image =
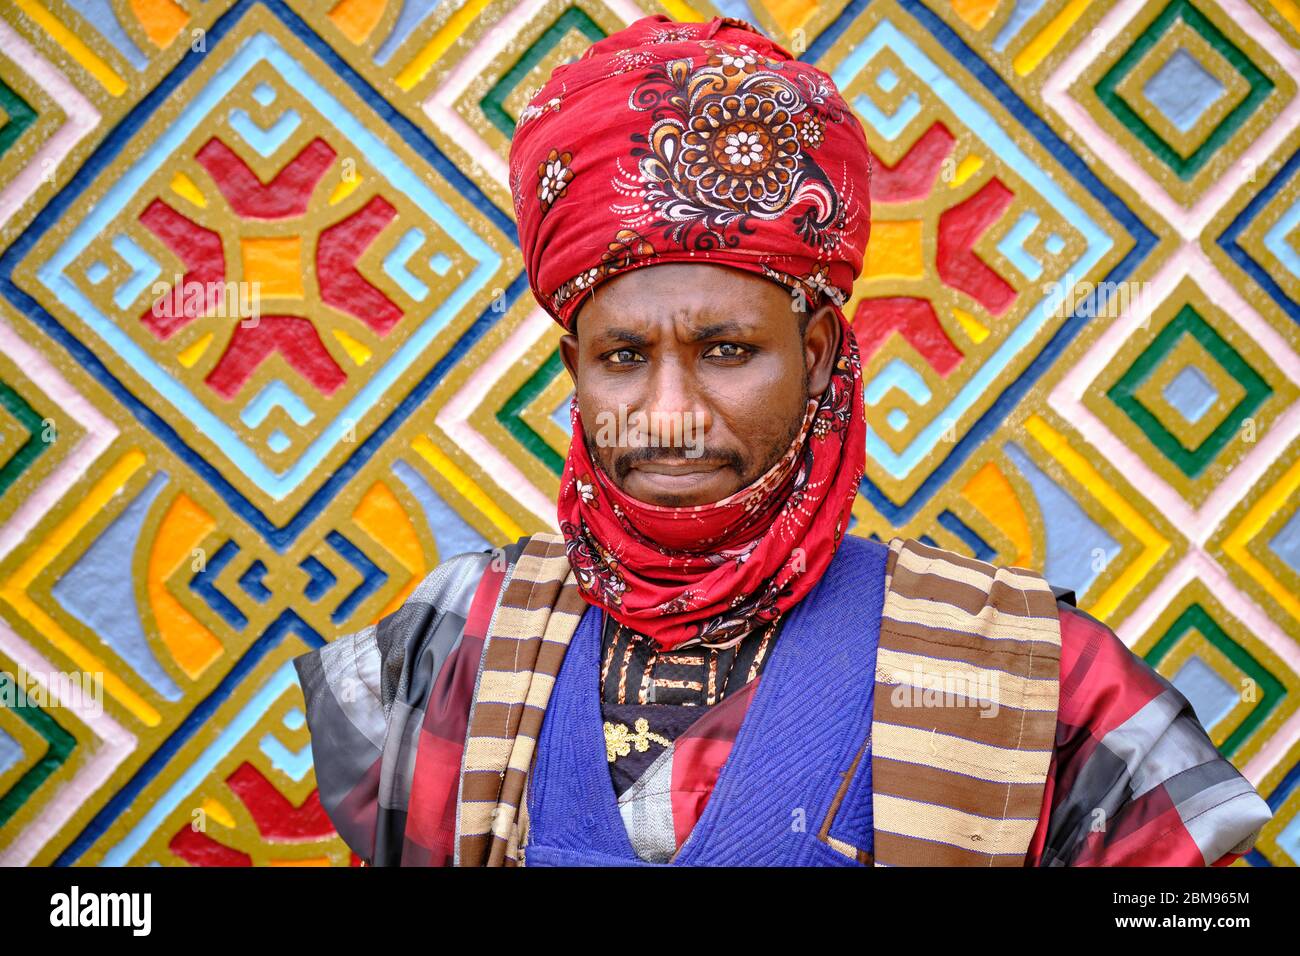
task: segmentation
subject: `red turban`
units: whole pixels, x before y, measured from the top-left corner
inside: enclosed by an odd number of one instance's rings
[[[772,623],[816,584],[847,529],[864,462],[865,425],[857,344],[841,310],[862,267],[869,230],[870,156],[862,127],[830,79],[739,19],[719,16],[707,23],[676,23],[661,14],[645,17],[594,44],[574,63],[561,65],[521,113],[511,147],[510,176],[521,249],[536,300],[568,330],[591,287],[619,272],[663,262],[705,261],[761,274],[803,294],[808,310],[830,303],[840,320],[840,347],[830,384],[819,400],[811,400],[797,441],[765,475],[719,503],[667,509],[631,499],[589,458],[576,401],[572,406],[573,438],[559,493],[559,522],[583,596],[623,623],[668,648],[686,645],[730,646],[759,625]]]
[[[521,248],[533,293],[540,304],[570,330],[578,306],[594,284],[620,271],[659,262],[706,260],[763,274],[792,287],[801,285],[813,306],[827,298],[843,306],[861,269],[869,232],[870,155],[862,127],[826,73],[802,61],[740,19],[717,17],[707,23],[676,23],[662,14],[646,17],[590,46],[578,61],[560,66],[521,113],[510,149],[510,178]]]

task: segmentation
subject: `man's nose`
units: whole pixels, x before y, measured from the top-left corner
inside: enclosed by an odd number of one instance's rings
[[[649,377],[641,411],[650,415],[657,415],[666,424],[670,423],[685,430],[693,429],[695,434],[701,434],[712,425],[712,416],[697,376],[693,374],[686,361],[674,358],[656,362]]]

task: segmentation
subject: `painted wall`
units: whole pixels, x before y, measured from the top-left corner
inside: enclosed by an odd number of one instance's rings
[[[1042,568],[1184,690],[1222,748],[1274,805],[1276,816],[1248,863],[1274,866],[1300,861],[1300,95],[1300,9],[1295,0],[889,0],[851,3],[546,0],[12,0],[0,16],[0,671],[0,863],[349,864],[317,802],[292,656],[386,614],[440,558],[551,526],[569,397],[551,322],[531,301],[516,244],[505,163],[515,116],[549,70],[646,11],[692,20],[723,14],[747,18],[832,74],[865,123],[878,161],[870,263],[850,306],[867,364],[871,459],[856,511],[856,534],[912,534],[987,559]],[[228,290],[212,302],[171,295],[184,280]],[[240,292],[261,283],[260,321],[242,321]],[[102,674],[102,698],[69,675]]]

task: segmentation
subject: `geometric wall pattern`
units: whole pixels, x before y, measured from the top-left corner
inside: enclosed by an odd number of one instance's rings
[[[876,169],[868,263],[848,307],[863,353],[869,456],[851,531],[864,535],[908,534],[985,559],[1040,568],[1186,693],[1220,749],[1257,785],[1276,815],[1244,866],[1300,864],[1300,4],[1293,0],[715,0],[12,0],[0,17],[0,864],[355,865],[318,804],[293,656],[389,613],[442,558],[552,527],[571,397],[551,321],[531,299],[517,246],[507,176],[508,141],[531,88],[593,41],[650,12],[690,21],[730,14],[750,21],[832,75],[866,127]],[[260,283],[261,315],[248,322],[237,289]],[[78,694],[77,674],[99,675],[103,695]]]

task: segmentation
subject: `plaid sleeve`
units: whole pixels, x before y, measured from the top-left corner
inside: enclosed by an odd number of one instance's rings
[[[1226,866],[1250,849],[1271,814],[1266,803],[1229,760],[1220,755],[1185,697],[1100,622],[1062,601],[1058,603],[1061,632],[1060,700],[1055,743],[1040,820],[1025,864],[1047,866]]]
[[[356,854],[371,865],[396,865],[406,853],[407,818],[418,750],[431,697],[435,702],[435,719],[455,724],[454,709],[463,705],[462,730],[468,716],[469,700],[440,698],[434,690],[446,686],[458,660],[474,653],[463,637],[475,594],[493,571],[492,552],[467,552],[448,559],[432,571],[396,611],[371,626],[337,639],[294,660],[304,698],[320,801],[340,836]],[[476,657],[466,665],[473,671],[479,664]],[[454,777],[451,803],[454,814]]]

